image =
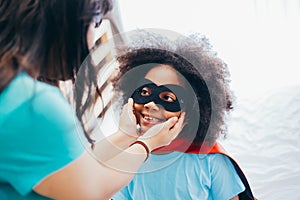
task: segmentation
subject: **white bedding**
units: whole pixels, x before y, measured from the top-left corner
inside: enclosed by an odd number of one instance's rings
[[[223,145],[239,163],[249,180],[255,194],[259,199],[268,200],[280,200],[284,199],[295,200],[300,200],[300,105],[300,85],[286,87],[268,92],[261,96],[252,98],[245,101],[239,101],[237,98],[237,103],[234,110],[231,114],[229,125],[229,133],[227,139],[221,141]]]

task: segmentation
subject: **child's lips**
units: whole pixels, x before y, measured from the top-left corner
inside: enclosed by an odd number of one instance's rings
[[[150,124],[152,125],[157,124],[163,122],[163,120],[159,118],[157,118],[153,116],[151,116],[147,114],[142,114],[141,116],[143,124],[147,124],[146,125]]]

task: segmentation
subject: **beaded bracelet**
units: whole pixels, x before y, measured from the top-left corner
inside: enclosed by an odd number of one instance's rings
[[[149,157],[150,152],[149,147],[142,141],[138,140],[134,142],[129,146],[131,146],[135,144],[139,144],[143,146],[145,148],[147,155],[144,161],[145,162]]]

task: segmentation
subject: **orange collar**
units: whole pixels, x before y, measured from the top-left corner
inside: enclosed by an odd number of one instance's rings
[[[227,155],[227,154],[224,148],[217,142],[216,142],[211,145],[210,145],[207,143],[206,142],[198,145],[192,144],[183,139],[175,139],[170,145],[153,150],[153,152],[158,151],[174,151],[187,153],[192,154],[204,154],[221,153]]]

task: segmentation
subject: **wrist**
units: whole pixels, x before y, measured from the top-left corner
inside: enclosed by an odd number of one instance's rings
[[[130,133],[127,131],[123,131],[123,130],[119,128],[117,132],[116,133],[119,137],[127,141],[132,142],[136,141],[138,138],[138,136],[137,132]]]
[[[151,151],[148,146],[144,141],[140,140],[137,140],[131,144],[130,145],[130,146],[137,145],[141,145],[144,149],[146,153],[146,157],[144,161],[145,162],[149,157]]]
[[[154,150],[156,148],[155,145],[153,145],[150,139],[142,138],[144,137],[140,137],[135,141],[140,141],[147,145],[148,148],[151,154],[152,150]]]
[[[115,133],[107,137],[106,140],[110,142],[109,143],[115,147],[119,148],[120,149],[124,149],[128,148],[128,146],[132,143],[137,140],[137,137],[135,137],[131,135],[126,134],[123,132],[119,130],[118,129]],[[103,142],[100,142],[100,145],[103,145]],[[95,145],[95,146],[99,146],[97,142]]]
[[[123,134],[128,136],[129,137],[133,137],[137,138],[139,134],[138,135],[138,131],[136,126],[137,125],[133,126],[130,128],[125,128],[121,126],[119,126],[118,131],[123,133]]]

